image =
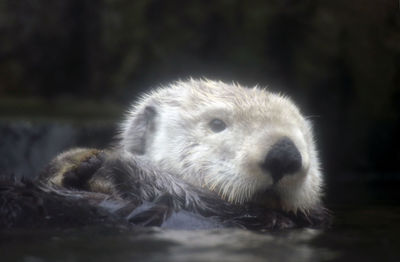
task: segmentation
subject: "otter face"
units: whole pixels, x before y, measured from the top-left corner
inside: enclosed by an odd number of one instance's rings
[[[122,127],[121,147],[125,150],[141,155],[160,169],[174,174],[195,185],[207,188],[215,192],[228,201],[239,204],[254,202],[271,207],[295,212],[300,211],[306,212],[320,203],[322,178],[319,168],[319,164],[310,126],[293,103],[289,99],[259,88],[248,89],[239,86],[205,80],[191,80],[186,82],[178,82],[149,94],[135,105]]]

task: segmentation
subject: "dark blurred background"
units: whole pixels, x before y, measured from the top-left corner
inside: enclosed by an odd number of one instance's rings
[[[334,1],[302,0],[249,1],[239,0],[222,1],[100,0],[0,0],[0,116],[2,120],[0,144],[0,168],[8,171],[29,166],[24,172],[34,172],[58,151],[70,146],[106,146],[110,141],[116,125],[129,103],[140,92],[174,80],[201,76],[228,81],[236,81],[243,85],[259,84],[289,94],[314,122],[316,135],[328,183],[349,180],[380,182],[399,182],[400,142],[400,15],[399,3],[395,0],[338,0]],[[55,148],[51,145],[62,144]]]

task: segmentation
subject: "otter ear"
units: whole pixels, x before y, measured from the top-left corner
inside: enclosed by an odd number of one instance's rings
[[[146,150],[146,147],[151,139],[151,137],[154,133],[156,127],[155,124],[155,118],[157,114],[156,108],[152,106],[147,106],[140,112],[138,112],[132,122],[131,122],[127,132],[123,136],[129,136],[123,138],[125,145],[129,152],[135,153],[141,155],[145,154]]]

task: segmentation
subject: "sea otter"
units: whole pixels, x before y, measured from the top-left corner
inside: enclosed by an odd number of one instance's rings
[[[274,229],[298,227],[319,227],[328,224],[329,216],[321,202],[322,177],[310,123],[289,98],[258,87],[248,88],[238,85],[204,79],[198,80],[191,79],[187,81],[179,81],[157,89],[143,96],[132,105],[121,127],[117,143],[106,150],[78,148],[63,153],[55,158],[32,186],[38,192],[38,199],[58,198],[62,202],[63,197],[71,201],[76,193],[75,201],[88,203],[83,209],[92,208],[106,214],[107,220],[120,220],[129,224],[161,226],[176,225],[176,221],[190,219],[196,229],[198,223],[212,227],[238,226],[253,229]],[[6,188],[14,194],[13,203],[18,202],[18,193],[25,185]],[[46,210],[46,203],[41,208]]]

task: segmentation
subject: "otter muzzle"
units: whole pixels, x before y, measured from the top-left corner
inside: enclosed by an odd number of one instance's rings
[[[299,151],[291,139],[284,137],[276,142],[271,148],[268,153],[264,161],[261,165],[262,169],[270,173],[273,178],[275,184],[284,176],[293,174],[300,170],[302,163],[302,159],[301,155]]]

